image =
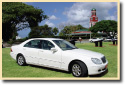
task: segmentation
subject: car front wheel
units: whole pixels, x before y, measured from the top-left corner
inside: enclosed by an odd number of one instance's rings
[[[21,55],[19,55],[17,59],[17,61],[18,65],[22,66],[26,65],[25,58]]]
[[[78,77],[87,77],[88,75],[87,67],[86,66],[83,62],[77,61],[75,61],[72,65],[72,70],[71,68],[73,76]]]
[[[93,42],[91,39],[91,44]]]

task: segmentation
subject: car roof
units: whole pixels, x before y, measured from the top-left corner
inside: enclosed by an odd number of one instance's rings
[[[38,40],[36,39],[43,40],[62,40],[64,39],[54,38],[32,38],[29,40]]]
[[[21,43],[20,45],[23,45],[32,40],[50,40],[48,41],[57,40],[62,40],[64,39],[54,38],[33,38],[29,39]]]

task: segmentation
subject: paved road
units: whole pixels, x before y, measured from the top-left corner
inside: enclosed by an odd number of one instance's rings
[[[90,43],[88,39],[86,40],[82,40],[81,43]],[[76,41],[76,43],[80,43],[80,41]]]

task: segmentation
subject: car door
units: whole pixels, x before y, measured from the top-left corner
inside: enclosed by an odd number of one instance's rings
[[[43,65],[56,68],[60,68],[61,62],[61,51],[59,50],[55,52],[51,51],[51,48],[55,48],[54,44],[51,42],[47,40],[42,40],[42,49],[40,49],[38,55],[39,53],[39,64],[42,65]]]
[[[23,50],[24,53],[23,53],[26,59],[26,62],[30,64],[38,64],[38,57],[37,59],[38,55],[38,52],[40,48],[39,46],[40,40],[32,40],[30,41],[24,45]]]

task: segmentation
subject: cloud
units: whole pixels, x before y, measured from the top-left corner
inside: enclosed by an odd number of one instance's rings
[[[82,3],[77,2],[79,3],[75,3],[71,6],[73,7],[68,8],[67,7],[63,13],[63,14],[67,16],[68,20],[67,22],[69,22],[75,24],[80,24],[84,26],[85,27],[89,27],[89,21],[91,14],[91,9],[94,8],[96,9],[97,17],[99,18],[99,22],[100,20],[109,19],[116,20],[116,15],[111,15],[109,14],[109,10],[113,9],[112,8],[117,6],[117,3],[115,2],[80,2]]]
[[[49,16],[50,21],[51,20],[56,20],[60,18],[58,18],[54,15],[51,16]]]
[[[45,24],[46,24],[50,27],[55,27],[55,26],[52,22],[48,21],[46,21]]]
[[[116,20],[116,17],[114,16],[109,16],[104,18],[107,20]]]
[[[60,32],[62,29],[64,29],[65,26],[75,25],[75,24],[68,22],[62,22],[58,24],[58,28]]]

